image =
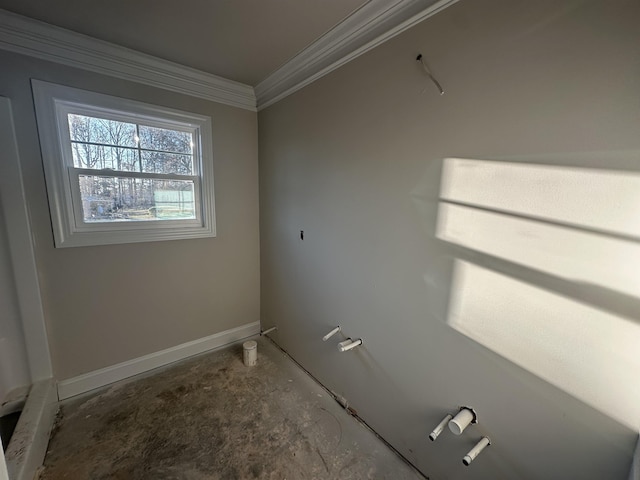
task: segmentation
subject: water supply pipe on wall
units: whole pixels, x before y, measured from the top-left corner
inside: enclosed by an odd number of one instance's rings
[[[473,423],[477,423],[477,415],[474,409],[470,407],[462,406],[456,415],[447,414],[439,424],[434,429],[429,436],[431,441],[435,441],[442,432],[447,424],[452,432],[456,435],[461,435],[468,426]],[[489,437],[484,436],[463,458],[463,462],[466,467],[491,443]]]
[[[468,466],[486,447],[491,444],[489,437],[483,437],[463,458],[463,465]]]
[[[277,326],[273,326],[273,327],[267,329],[261,332],[260,335],[263,336],[268,334],[276,330],[277,330]]]
[[[342,330],[340,326],[337,326],[324,336],[323,336],[322,340],[325,341],[326,341],[330,338]]]
[[[351,340],[353,339],[349,338],[348,339],[338,344],[338,348],[340,352],[345,352],[350,350],[359,346],[363,343],[361,339]]]
[[[429,437],[431,441],[435,441],[436,439],[442,432],[449,422],[449,421],[453,419],[453,417],[451,414],[447,414],[444,418],[434,429],[430,434]]]

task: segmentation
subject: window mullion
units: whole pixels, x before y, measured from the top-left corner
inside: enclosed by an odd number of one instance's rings
[[[139,171],[141,172],[143,171],[142,167],[141,154],[140,144],[141,144],[139,123],[136,123],[136,142],[138,157]]]
[[[143,178],[163,180],[194,181],[198,181],[200,177],[192,175],[184,175],[140,172],[122,171],[107,169],[91,169],[72,167],[70,165],[69,169],[76,175],[87,175],[105,177],[116,177],[139,178]]]

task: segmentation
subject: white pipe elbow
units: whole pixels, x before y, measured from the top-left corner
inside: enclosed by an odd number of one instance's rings
[[[347,340],[338,344],[338,348],[340,352],[345,352],[353,349],[359,346],[363,343],[361,339],[354,340],[350,339],[347,339]]]

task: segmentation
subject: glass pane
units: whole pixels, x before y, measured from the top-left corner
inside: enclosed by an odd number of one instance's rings
[[[194,185],[192,181],[137,178],[108,177],[91,175],[80,175],[79,179],[82,203],[83,217],[84,221],[89,223],[98,222],[147,221],[196,219],[194,193]]]
[[[185,154],[192,154],[193,138],[192,133],[159,128],[139,125],[140,147],[144,149]]]
[[[129,123],[75,114],[68,114],[70,137],[72,141],[85,142],[130,147],[136,147],[136,125]]]
[[[141,150],[142,166],[142,171],[146,173],[161,173],[168,174],[193,175],[193,157],[190,155],[182,155],[170,153],[149,151]]]
[[[74,166],[78,168],[105,169],[109,169],[125,171],[140,171],[140,167],[138,153],[138,149],[128,148],[112,147],[108,146],[71,142],[72,153]]]

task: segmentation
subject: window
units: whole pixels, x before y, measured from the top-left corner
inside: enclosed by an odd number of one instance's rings
[[[56,247],[67,247],[192,238],[215,236],[211,118],[203,116],[39,81],[32,80],[39,132]]]

